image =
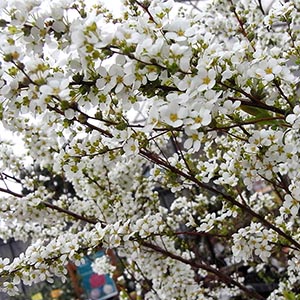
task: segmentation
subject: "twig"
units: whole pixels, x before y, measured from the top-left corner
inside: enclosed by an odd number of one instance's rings
[[[78,220],[81,220],[87,223],[94,224],[98,223],[99,221],[92,219],[90,219],[78,214],[53,204],[46,201],[42,201],[41,204],[48,208],[49,208],[58,212],[60,212],[68,215]],[[10,191],[12,190],[1,188],[0,186],[0,192],[3,192],[11,195],[21,199],[21,198],[25,197],[23,195],[16,192]],[[104,225],[106,223],[102,222],[100,222]]]
[[[140,149],[140,154],[149,160],[158,165],[173,172],[174,173],[190,181],[195,183],[198,187],[202,188],[214,194],[219,195],[225,200],[242,209],[246,213],[257,219],[261,223],[267,228],[271,229],[295,246],[300,250],[300,245],[297,241],[267,220],[265,218],[254,211],[249,207],[237,201],[233,196],[225,194],[224,192],[208,184],[202,182],[193,176],[182,171],[172,166],[167,164],[156,155],[144,149]]]
[[[281,95],[286,101],[289,105],[292,110],[293,110],[294,106],[293,105],[288,98],[284,93],[279,84],[277,81],[278,80],[273,80],[273,82],[275,86],[278,90]]]
[[[260,0],[258,0],[259,9],[260,9],[263,15],[267,15],[266,14],[262,5],[262,1]]]
[[[234,4],[232,0],[229,0],[229,1],[231,4],[231,10],[234,14],[239,24],[241,31],[241,32],[246,39],[247,39],[254,51],[256,51],[254,44],[253,46],[250,39],[245,29],[244,24],[244,23],[240,18],[236,11]]]
[[[151,243],[145,241],[141,243],[145,247],[153,250],[156,252],[160,253],[165,256],[169,257],[173,259],[189,265],[197,269],[202,269],[208,272],[213,274],[219,279],[226,284],[229,285],[231,284],[236,286],[239,288],[252,299],[265,300],[265,298],[256,292],[249,289],[240,283],[229,276],[218,270],[214,268],[209,265],[191,261],[173,253],[163,249],[160,247]]]
[[[148,7],[136,0],[135,1],[138,5],[139,6],[148,14],[149,18],[153,23],[157,24],[150,12],[148,8]]]
[[[231,125],[220,127],[216,127],[205,130],[205,132],[215,131],[220,130],[226,130],[246,125],[250,125],[264,122],[280,120],[284,120],[285,118],[282,116],[278,116],[276,117],[271,117],[255,119],[250,121],[244,121],[244,122]]]
[[[233,97],[229,97],[226,99],[234,101],[240,101],[242,105],[253,107],[260,108],[285,116],[286,115],[286,111],[282,109],[272,106],[270,106],[262,102],[257,100],[249,94],[245,93],[245,95],[251,99],[253,101],[249,101],[246,99]],[[244,93],[243,92],[232,87],[227,86],[227,87],[238,91],[242,93]]]
[[[200,236],[206,236],[222,238],[227,238],[228,236],[229,235],[224,235],[216,234],[205,232],[198,232],[190,231],[192,232],[186,231],[178,231],[174,233],[176,234],[174,235],[183,235]]]
[[[18,183],[21,183],[22,181],[20,179],[8,174],[4,172],[2,172],[3,176],[13,180]]]

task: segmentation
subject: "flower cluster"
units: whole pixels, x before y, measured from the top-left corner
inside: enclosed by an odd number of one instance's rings
[[[100,275],[105,274],[112,274],[115,269],[115,268],[110,262],[107,256],[103,256],[99,258],[96,258],[92,264],[92,268],[94,272]]]
[[[90,254],[100,247],[113,250],[122,265],[119,283],[124,300],[132,289],[142,299],[229,299],[236,296],[242,299],[291,299],[299,293],[300,177],[300,109],[299,100],[300,6],[296,0],[267,6],[261,1],[213,0],[202,10],[176,9],[173,1],[151,1],[123,0],[121,17],[116,17],[101,4],[89,7],[82,1],[68,0],[58,1],[32,0],[24,2],[3,0],[0,4],[0,119],[1,127],[0,162],[0,238],[6,241],[11,238],[28,241],[30,245],[20,256],[11,260],[0,258],[0,290],[15,295],[20,281],[29,285],[46,280],[51,282],[54,276],[66,277],[65,264],[70,260],[79,264],[84,255]],[[103,257],[95,261],[93,266],[97,273],[114,272]],[[2,138],[2,130],[11,134],[11,140]],[[22,144],[21,156],[17,144],[19,139]]]
[[[248,261],[250,257],[254,255],[258,256],[262,261],[266,261],[271,256],[271,252],[273,247],[272,244],[276,242],[277,238],[275,233],[267,229],[263,229],[261,225],[256,223],[251,223],[249,228],[243,228],[233,235],[233,239],[240,242],[235,242],[232,249],[233,254],[237,261],[242,260]]]

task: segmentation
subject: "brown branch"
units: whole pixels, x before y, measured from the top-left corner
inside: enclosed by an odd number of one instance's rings
[[[147,6],[143,4],[136,0],[135,1],[138,5],[139,6],[148,14],[149,18],[153,23],[157,24],[150,12]]]
[[[189,231],[191,232],[187,231],[179,231],[174,233],[176,234],[174,235],[183,235],[200,236],[205,236],[212,237],[225,238],[223,237],[227,238],[229,236],[227,235],[216,234],[205,232],[199,232]]]
[[[276,107],[270,106],[260,101],[259,101],[251,95],[241,91],[241,90],[225,85],[226,87],[237,91],[240,92],[250,99],[252,100],[252,102],[242,98],[230,97],[226,98],[229,100],[236,101],[240,101],[242,105],[248,106],[265,109],[265,110],[273,112],[284,116],[286,115],[286,111],[282,109]]]
[[[176,137],[172,131],[171,132],[171,140],[174,146],[177,153],[178,155],[179,153],[179,157],[181,157],[185,164],[185,165],[191,175],[193,173],[184,155],[183,154],[182,150],[176,138]]]
[[[258,4],[259,8],[263,15],[267,15],[266,14],[262,5],[262,1],[260,0],[258,0]]]
[[[2,175],[5,177],[15,181],[15,182],[20,183],[22,182],[20,179],[8,174],[4,172],[2,172]]]
[[[60,207],[51,203],[44,201],[42,201],[41,204],[48,208],[67,215],[78,220],[81,220],[87,223],[94,224],[98,223],[98,221],[93,219],[89,219],[89,218],[83,216],[68,210]],[[18,198],[24,198],[24,195],[12,191],[8,189],[5,189],[0,187],[0,192],[3,192],[9,194]]]
[[[94,125],[88,122],[87,120],[83,122],[81,121],[80,121],[74,117],[73,120],[84,125],[85,125],[91,129],[95,130],[103,134],[104,136],[112,138],[113,136],[109,131],[105,130]],[[57,107],[53,107],[49,105],[47,107],[50,111],[54,111],[63,116],[64,116],[64,112]],[[56,96],[55,98],[57,98]]]
[[[250,94],[237,87],[231,86],[226,84],[226,83],[219,81],[217,83],[226,88],[229,89],[233,90],[240,93],[251,100],[252,101],[256,103],[257,102],[259,102],[259,99],[256,98]],[[236,100],[238,100],[237,98]]]
[[[15,66],[19,69],[31,84],[38,85],[37,83],[33,81],[29,75],[25,72],[24,67],[20,65],[22,63],[18,62],[17,64],[14,60],[11,60],[11,61],[14,65]]]
[[[42,201],[44,202],[40,202],[44,205],[48,208],[49,208],[58,212],[63,213],[69,216],[78,220],[80,220],[90,224],[95,224],[100,222],[94,219],[90,219],[88,218],[73,212],[66,209],[62,208],[58,206],[45,201]],[[105,224],[102,222],[101,222],[101,223]]]
[[[9,189],[5,179],[3,173],[0,173],[0,180],[2,180],[2,181],[5,186],[7,190]]]
[[[220,131],[223,132],[224,132],[230,136],[231,136],[239,140],[243,141],[247,143],[248,141],[248,139],[242,137],[234,134],[233,133],[222,130]]]
[[[0,187],[0,192],[1,192],[12,195],[13,196],[18,197],[19,197],[19,198],[24,196],[22,195],[12,191],[11,190],[6,188],[7,189],[3,188]]]
[[[235,6],[232,0],[229,0],[229,1],[231,5],[231,9],[230,9],[233,13],[239,24],[241,33],[242,33],[245,38],[247,39],[254,51],[256,51],[254,44],[253,46],[247,32],[246,31],[244,25],[244,23],[239,16],[236,11]]]
[[[286,101],[289,105],[292,110],[293,110],[294,106],[293,108],[293,105],[288,98],[284,93],[279,84],[277,80],[275,80],[277,79],[273,80],[273,82],[275,86],[276,87],[280,94]]]
[[[143,241],[145,242],[142,242],[142,246],[153,250],[156,252],[160,253],[165,256],[169,257],[175,260],[179,261],[192,267],[198,269],[202,269],[208,272],[213,274],[219,279],[223,282],[228,285],[233,285],[238,287],[239,288],[247,295],[252,299],[265,300],[265,298],[256,292],[249,289],[240,283],[229,276],[218,270],[214,268],[209,265],[191,261],[173,253],[166,250],[158,246],[148,242]]]
[[[173,172],[173,173],[178,175],[194,183],[199,187],[211,192],[214,194],[219,195],[225,200],[234,205],[242,209],[246,213],[257,219],[263,225],[267,228],[271,229],[295,246],[300,250],[300,244],[290,236],[264,218],[264,217],[260,215],[254,211],[248,206],[244,204],[239,202],[232,196],[228,195],[221,191],[211,186],[200,181],[193,176],[182,171],[168,164],[155,154],[151,152],[144,149],[140,149],[140,154],[149,160],[158,165]]]
[[[140,154],[146,158],[150,161],[166,169],[171,171],[176,174],[190,181],[195,183],[199,187],[211,192],[214,194],[222,196],[225,200],[240,208],[245,212],[250,215],[254,218],[258,219],[266,228],[274,230],[277,233],[299,249],[300,251],[300,244],[290,236],[264,218],[264,217],[260,215],[254,211],[248,206],[235,200],[235,198],[213,187],[198,180],[193,176],[182,171],[172,166],[167,162],[163,160],[155,154],[145,149],[140,149]],[[102,129],[90,124],[90,123],[86,122],[85,125],[90,127],[100,132],[104,131]]]
[[[265,122],[278,120],[282,120],[286,119],[282,116],[279,116],[275,117],[269,117],[257,119],[249,121],[245,121],[240,123],[238,123],[231,125],[220,127],[216,127],[205,130],[205,132],[215,131],[220,130],[226,130],[246,125],[250,125]]]

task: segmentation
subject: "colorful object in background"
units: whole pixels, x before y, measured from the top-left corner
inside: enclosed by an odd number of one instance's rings
[[[43,300],[43,297],[41,293],[37,293],[31,296],[31,300]]]
[[[78,273],[81,278],[81,283],[84,290],[88,296],[90,300],[103,300],[117,295],[118,293],[116,286],[112,278],[107,274],[100,275],[93,272],[91,265],[95,259],[101,257],[106,254],[102,251],[98,251],[93,255],[84,257],[85,262],[77,268]]]
[[[96,287],[101,286],[105,284],[105,275],[94,274],[92,275],[91,276],[89,280],[90,280],[90,286],[93,288],[98,288]]]
[[[62,290],[58,289],[54,289],[56,290],[52,290],[51,293],[51,298],[56,300],[56,298],[57,300],[62,293],[63,293]]]

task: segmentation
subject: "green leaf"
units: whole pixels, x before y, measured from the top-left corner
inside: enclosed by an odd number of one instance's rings
[[[300,58],[297,58],[295,61],[296,64],[299,65],[300,65]]]
[[[300,295],[295,295],[295,293],[290,291],[284,290],[283,293],[284,299],[287,300],[298,300],[300,299]]]
[[[88,94],[90,91],[90,86],[86,85],[83,85],[79,87],[79,92],[83,95]]]
[[[81,83],[84,77],[83,74],[77,73],[74,75],[73,75],[72,79],[73,79],[75,83]]]
[[[6,20],[2,19],[0,19],[0,27],[4,28],[4,26],[5,28],[8,23]]]
[[[285,300],[296,300],[296,298],[294,293],[290,291],[284,290],[283,293],[284,298],[285,296]]]
[[[272,117],[272,115],[265,109],[257,107],[245,105],[241,105],[240,108],[240,109],[249,114],[257,118],[265,118]]]
[[[70,107],[69,102],[65,100],[63,100],[62,102],[61,100],[60,106],[61,104],[61,109],[64,111]]]

